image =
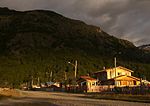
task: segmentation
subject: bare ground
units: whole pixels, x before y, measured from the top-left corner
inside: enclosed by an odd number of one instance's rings
[[[130,102],[122,101],[104,100],[86,98],[84,94],[80,94],[62,93],[50,92],[28,91],[22,91],[16,90],[15,92],[13,91],[15,95],[10,95],[11,93],[8,95],[6,96],[13,96],[13,97],[5,99],[0,100],[0,106],[150,106],[150,103],[144,103]]]

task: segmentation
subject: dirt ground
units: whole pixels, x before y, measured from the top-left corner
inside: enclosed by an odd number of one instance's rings
[[[12,97],[3,99],[0,100],[0,106],[150,106],[150,103],[141,103],[133,102],[119,101],[107,100],[103,100],[86,98],[84,94],[77,94],[54,92],[45,92],[33,91],[29,91],[11,90],[3,90],[5,91],[0,91],[0,95],[1,94],[9,96],[13,96]]]

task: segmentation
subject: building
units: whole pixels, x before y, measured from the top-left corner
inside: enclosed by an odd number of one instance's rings
[[[132,76],[131,74],[133,71],[124,67],[120,66],[119,66],[115,68],[104,69],[101,71],[95,72],[94,75],[100,82],[101,80],[101,85],[113,85],[117,87],[132,86],[136,86],[140,85],[140,79]]]
[[[95,89],[95,88],[98,84],[98,80],[90,77],[91,76],[80,76],[79,80],[77,81],[79,85],[79,89],[82,91],[87,92],[96,92]]]

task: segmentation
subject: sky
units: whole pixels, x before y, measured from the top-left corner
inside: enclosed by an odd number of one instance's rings
[[[0,7],[8,7],[8,8],[22,11],[38,9],[47,10],[51,10],[61,14],[67,17],[72,18],[77,20],[81,20],[87,23],[88,24],[90,24],[98,26],[106,32],[110,34],[119,38],[128,40],[132,42],[137,46],[145,44],[150,44],[150,0],[0,0]]]

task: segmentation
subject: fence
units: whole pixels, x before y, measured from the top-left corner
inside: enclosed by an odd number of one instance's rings
[[[113,85],[107,85],[103,86],[92,86],[87,89],[87,92],[109,92],[113,91],[114,87]]]
[[[65,91],[70,92],[97,92],[106,93],[110,93],[125,94],[150,94],[150,87],[146,86],[136,86],[130,87],[132,86],[128,87],[130,86],[122,87],[116,87],[112,85],[102,85],[100,86],[94,86],[88,87],[84,86],[78,87],[80,86],[74,86],[66,87]]]
[[[114,90],[115,93],[124,94],[138,94],[139,95],[140,94],[145,95],[146,94],[150,94],[150,87],[148,86],[141,86],[131,87],[125,86],[127,87],[115,87]]]
[[[85,86],[72,86],[66,87],[66,91],[69,92],[102,92],[107,91],[108,92],[113,90],[114,86],[110,85],[112,86],[93,86],[89,87]]]

